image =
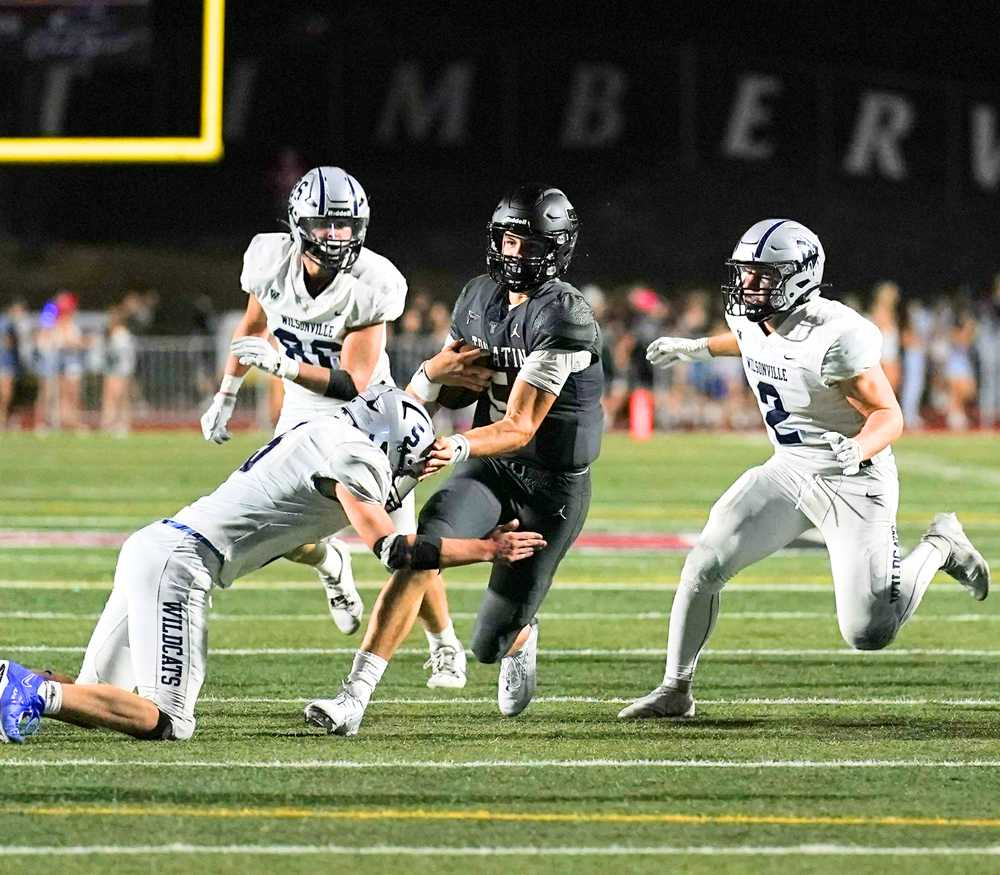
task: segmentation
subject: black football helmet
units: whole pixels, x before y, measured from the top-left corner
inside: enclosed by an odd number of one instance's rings
[[[579,223],[575,209],[561,190],[536,184],[523,184],[506,193],[496,208],[488,227],[487,267],[490,278],[509,291],[528,294],[548,281],[564,274],[570,265],[577,239]],[[501,245],[504,233],[511,233],[523,239],[522,252],[517,256],[505,256]]]

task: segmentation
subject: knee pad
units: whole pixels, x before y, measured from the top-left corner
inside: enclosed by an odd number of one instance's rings
[[[857,650],[866,651],[875,651],[883,649],[892,643],[898,630],[898,624],[893,620],[872,620],[865,624],[849,625],[841,624],[840,630],[843,638],[847,644]]]
[[[718,551],[707,545],[698,542],[690,552],[685,561],[681,574],[681,585],[696,592],[713,594],[721,591],[729,577]]]

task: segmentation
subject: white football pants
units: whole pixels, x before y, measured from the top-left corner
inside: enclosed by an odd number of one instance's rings
[[[208,547],[187,534],[162,523],[154,523],[131,535],[123,545],[117,563],[113,588],[87,647],[77,684],[108,683],[135,692],[151,701],[171,719],[175,740],[189,740],[195,729],[194,707],[204,681],[207,650],[207,616],[210,591],[215,582],[220,562]]]
[[[709,638],[718,613],[720,593],[726,582],[740,570],[781,549],[814,525],[823,534],[829,552],[840,632],[846,642],[857,649],[874,650],[886,647],[916,608],[934,574],[946,559],[932,544],[922,543],[901,563],[895,524],[899,491],[897,471],[893,457],[884,458],[853,476],[813,474],[775,455],[769,461],[744,473],[713,506],[707,523],[686,560],[671,610],[665,683],[691,682],[700,653]]]

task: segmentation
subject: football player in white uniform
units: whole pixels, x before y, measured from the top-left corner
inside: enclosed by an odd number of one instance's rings
[[[211,494],[131,535],[120,552],[112,592],[94,631],[76,684],[30,671],[15,662],[0,659],[0,741],[20,742],[35,730],[43,715],[87,727],[101,727],[144,739],[187,740],[194,733],[196,703],[205,675],[208,600],[213,586],[224,587],[295,547],[351,524],[390,572],[405,568],[428,569],[479,562],[514,562],[531,556],[545,545],[541,535],[514,531],[516,524],[498,527],[481,539],[446,539],[399,532],[385,509],[403,483],[413,484],[435,439],[433,423],[422,405],[398,388],[381,386],[367,390],[335,414],[295,425],[262,447]]]
[[[707,524],[685,562],[670,614],[666,667],[663,684],[619,712],[623,719],[691,717],[696,709],[691,687],[698,658],[713,629],[724,584],[742,569],[784,547],[811,526],[820,529],[830,555],[839,628],[846,643],[861,651],[886,648],[917,608],[935,573],[942,568],[980,601],[988,595],[990,567],[968,539],[954,513],[938,513],[918,545],[901,561],[895,523],[899,492],[897,471],[890,445],[902,432],[903,420],[897,400],[880,365],[882,336],[876,326],[845,305],[819,296],[825,255],[817,235],[794,220],[768,219],[755,224],[743,235],[727,264],[731,279],[724,288],[729,333],[698,339],[661,337],[649,345],[647,357],[657,367],[715,356],[741,356],[747,378],[759,406],[775,453],[767,462],[744,473],[713,506]]]
[[[289,193],[288,232],[255,235],[245,255],[240,284],[249,297],[246,313],[237,327],[222,384],[201,424],[205,438],[220,444],[229,439],[228,424],[243,377],[251,365],[283,379],[285,396],[275,435],[282,433],[300,422],[331,414],[370,385],[393,385],[386,351],[386,324],[402,315],[407,283],[390,261],[364,246],[371,209],[364,189],[354,177],[337,167],[317,167],[301,178]],[[298,546],[287,558],[315,567],[325,588],[331,615],[340,630],[351,635],[359,626],[364,606],[353,582],[350,555],[344,542],[331,538],[322,543]],[[421,610],[431,651],[429,686],[462,687],[465,683],[465,655],[449,617],[444,587],[429,588]],[[399,532],[416,533],[413,495],[391,514]],[[459,384],[481,389],[488,374],[478,377],[473,368],[472,374],[453,377]],[[269,334],[280,343],[280,352],[267,340]]]

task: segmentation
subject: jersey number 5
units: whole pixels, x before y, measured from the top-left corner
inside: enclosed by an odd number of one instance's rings
[[[797,445],[802,443],[801,437],[798,431],[780,432],[777,427],[792,415],[783,406],[777,389],[771,384],[764,382],[758,382],[758,389],[759,398],[764,405],[770,407],[765,416],[765,422],[772,429],[779,444],[784,445]]]

